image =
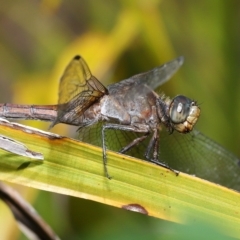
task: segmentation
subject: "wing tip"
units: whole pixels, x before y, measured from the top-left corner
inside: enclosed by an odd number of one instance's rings
[[[80,60],[81,56],[79,55],[77,55],[72,59],[76,60]]]

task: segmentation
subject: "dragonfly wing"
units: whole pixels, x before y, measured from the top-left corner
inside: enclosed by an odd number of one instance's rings
[[[126,91],[132,88],[133,86],[146,85],[151,89],[153,90],[157,88],[169,80],[176,72],[181,66],[184,62],[184,58],[183,57],[179,57],[171,61],[153,69],[147,72],[135,75],[118,83],[113,84],[108,87],[109,90],[112,91],[122,88],[125,88]]]
[[[159,160],[172,168],[204,179],[236,190],[240,190],[240,170],[239,159],[221,146],[206,136],[194,129],[191,133],[185,134],[181,134],[177,132],[170,134],[164,129],[160,132],[160,137]],[[108,130],[105,135],[106,145],[107,149],[112,150],[117,152],[124,147],[134,139],[141,136],[141,134],[132,132],[116,130]],[[101,136],[101,124],[97,124],[80,130],[80,139],[85,142],[102,147]],[[138,145],[129,150],[126,154],[137,158],[144,159],[144,154],[147,148],[151,136],[150,136]]]
[[[93,77],[88,66],[84,60],[81,56],[77,55],[73,59],[66,68],[60,80],[59,91],[59,99],[58,104],[64,104],[69,102],[73,99],[80,95],[81,93],[90,91],[90,92],[95,90],[97,92],[101,95],[105,94],[107,90],[106,89],[95,77]]]
[[[59,89],[58,114],[56,121],[52,124],[54,125],[59,122],[61,122],[61,118],[67,115],[73,120],[81,115],[85,110],[99,99],[109,91],[91,74],[88,66],[84,60],[80,56],[76,56],[69,64],[65,70],[60,80]]]
[[[145,84],[151,88],[153,90],[157,88],[169,80],[177,71],[180,68],[184,61],[184,56],[183,58],[182,56],[175,59],[160,66],[153,69],[152,70],[145,73],[139,74],[132,77],[135,80],[141,84]]]
[[[164,161],[171,167],[180,171],[190,174],[196,175],[196,176],[222,185],[236,190],[240,190],[240,172],[239,159],[231,153],[215,142],[209,138],[198,131],[194,129],[191,133],[185,134],[181,134],[175,131],[171,136],[167,132],[163,132],[160,136],[160,160]]]

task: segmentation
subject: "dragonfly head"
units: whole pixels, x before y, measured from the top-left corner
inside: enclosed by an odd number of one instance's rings
[[[169,106],[169,117],[170,123],[174,131],[175,130],[176,130],[181,133],[187,133],[191,131],[196,123],[200,115],[200,109],[196,102],[184,96],[181,95],[177,95],[171,102]]]

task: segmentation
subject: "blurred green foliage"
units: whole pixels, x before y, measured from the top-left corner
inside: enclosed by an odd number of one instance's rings
[[[58,80],[65,66],[74,55],[81,54],[89,65],[94,75],[105,84],[123,79],[135,74],[148,70],[180,55],[185,55],[185,63],[179,74],[162,88],[167,95],[172,96],[179,94],[183,94],[197,100],[201,106],[202,112],[198,127],[202,132],[214,139],[236,154],[240,155],[239,144],[240,115],[238,111],[240,107],[240,72],[238,68],[240,57],[240,34],[238,25],[240,16],[240,1],[207,0],[199,1],[181,0],[135,0],[99,1],[89,0],[75,1],[71,0],[67,1],[52,0],[34,1],[23,0],[21,1],[2,1],[0,11],[0,102],[8,102],[36,104],[54,104],[57,100]],[[35,206],[43,216],[63,239],[131,239],[135,237],[141,239],[170,239],[160,231],[162,222],[158,220],[80,199],[73,198],[40,192],[36,201]],[[54,130],[61,134],[67,134],[65,127],[61,126]],[[30,123],[46,130],[47,125],[40,123]],[[172,232],[178,231],[174,225],[170,228]]]

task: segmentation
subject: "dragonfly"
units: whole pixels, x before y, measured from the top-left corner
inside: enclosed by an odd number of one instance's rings
[[[79,139],[90,144],[101,146],[103,150],[103,162],[105,175],[110,178],[107,168],[107,148],[122,153],[148,160],[153,163],[171,169],[176,169],[240,191],[240,177],[239,159],[209,138],[193,128],[200,117],[200,109],[196,101],[182,95],[178,95],[172,99],[162,94],[157,94],[154,90],[170,79],[176,71],[180,68],[184,61],[184,57],[179,57],[147,72],[135,75],[129,78],[105,87],[97,78],[93,76],[87,64],[81,56],[76,55],[66,68],[60,80],[59,89],[59,99],[57,105],[36,105],[0,104],[0,117],[15,119],[31,119],[47,121],[52,121],[50,128],[59,123],[63,123],[78,126]]]

